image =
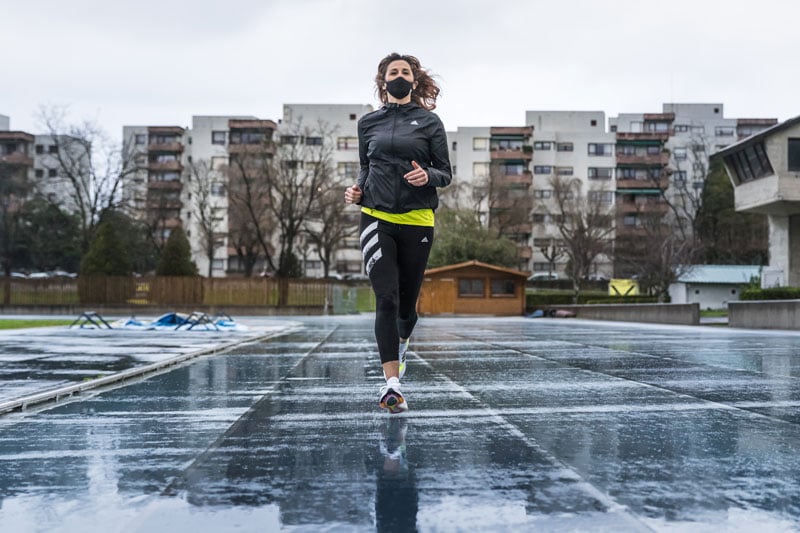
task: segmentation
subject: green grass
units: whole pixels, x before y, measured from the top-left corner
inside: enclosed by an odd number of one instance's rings
[[[700,310],[700,317],[728,317],[728,309],[719,309],[717,310]]]
[[[74,320],[58,319],[0,319],[0,330],[39,327],[55,326],[70,325]]]

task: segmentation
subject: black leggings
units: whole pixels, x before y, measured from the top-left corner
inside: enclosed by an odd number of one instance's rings
[[[375,334],[382,363],[398,360],[399,338],[409,338],[417,321],[416,305],[433,239],[434,227],[395,224],[381,221],[362,212],[360,226],[360,239],[365,268],[371,282],[376,298]]]

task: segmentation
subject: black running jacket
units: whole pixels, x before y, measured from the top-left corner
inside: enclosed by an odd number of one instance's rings
[[[402,105],[389,103],[380,109],[363,116],[358,123],[360,170],[358,185],[362,191],[361,205],[390,213],[404,213],[412,210],[427,208],[436,209],[438,205],[437,187],[446,187],[452,178],[447,139],[443,124],[437,115],[412,102]],[[407,182],[403,176],[413,169],[412,161],[416,161],[428,174],[429,182],[419,188]]]

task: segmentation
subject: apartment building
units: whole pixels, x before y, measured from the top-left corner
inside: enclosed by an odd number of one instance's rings
[[[73,212],[77,209],[71,184],[64,175],[64,163],[71,165],[73,170],[80,171],[79,166],[88,165],[88,155],[81,146],[69,142],[69,137],[60,135],[35,135],[27,132],[10,130],[10,118],[0,114],[0,164],[7,173],[25,178],[31,186],[31,194],[36,194],[49,200],[69,212]],[[59,160],[59,154],[64,159],[63,165]]]
[[[358,148],[358,119],[374,110],[371,105],[353,104],[285,104],[283,110],[283,116],[279,129],[283,136],[305,136],[305,142],[311,146],[328,147],[325,152],[330,159],[336,174],[337,189],[342,200],[342,217],[356,230],[360,216],[359,206],[344,206],[344,188],[357,182],[360,168]],[[363,264],[357,230],[349,237],[345,238],[340,248],[335,252],[330,274],[350,276],[363,274]],[[320,277],[325,273],[317,248],[311,243],[301,243],[299,250],[305,276]]]
[[[300,160],[283,163],[311,167],[312,161],[302,161],[303,153],[329,145],[336,172],[343,179],[356,181],[358,174],[357,120],[373,108],[367,105],[286,104],[281,118],[277,122],[250,116],[193,116],[191,127],[167,126],[123,126],[123,143],[128,157],[132,156],[138,170],[126,179],[122,194],[124,203],[136,217],[149,223],[164,242],[175,227],[183,227],[191,244],[193,257],[201,274],[217,277],[242,274],[245,270],[244,260],[237,251],[237,243],[231,233],[237,215],[229,203],[230,172],[248,165],[258,158],[269,159],[275,156],[280,146],[299,146],[295,152]],[[335,259],[336,271],[343,274],[361,272],[362,268],[357,236],[347,240]],[[321,276],[323,272],[315,247],[300,241],[297,245],[304,274],[311,277]],[[252,269],[262,273],[268,268],[261,257]],[[357,208],[348,208],[354,211],[346,214],[357,225]],[[276,250],[278,234],[272,231]],[[214,250],[210,258],[208,250]]]
[[[525,124],[533,128],[532,170],[533,174],[533,203],[532,218],[533,226],[531,271],[536,272],[555,272],[563,277],[568,258],[560,249],[562,239],[557,222],[559,211],[553,191],[553,179],[579,180],[581,193],[586,201],[613,209],[615,185],[615,134],[605,131],[605,114],[600,111],[534,111],[526,111]],[[610,277],[612,273],[612,265],[609,256],[601,255],[595,260],[590,275]]]
[[[451,185],[439,193],[441,207],[475,211],[482,224],[497,230],[499,234],[516,242],[518,247],[518,270],[530,271],[532,258],[531,237],[533,229],[530,216],[532,205],[532,172],[530,166],[533,149],[532,145],[533,127],[509,127],[495,126],[491,127],[464,127],[447,133],[453,178]]]

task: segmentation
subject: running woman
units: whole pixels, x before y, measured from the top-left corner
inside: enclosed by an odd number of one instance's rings
[[[438,205],[437,187],[447,187],[452,178],[446,134],[441,120],[433,112],[440,89],[416,57],[392,53],[380,61],[375,79],[376,91],[383,107],[362,117],[358,124],[360,171],[358,182],[345,190],[345,203],[361,205],[360,239],[365,268],[376,298],[375,334],[386,384],[380,388],[379,406],[394,414],[408,410],[408,402],[401,390],[400,380],[405,374],[409,340],[417,320],[416,305],[433,240],[434,228],[434,212]]]

